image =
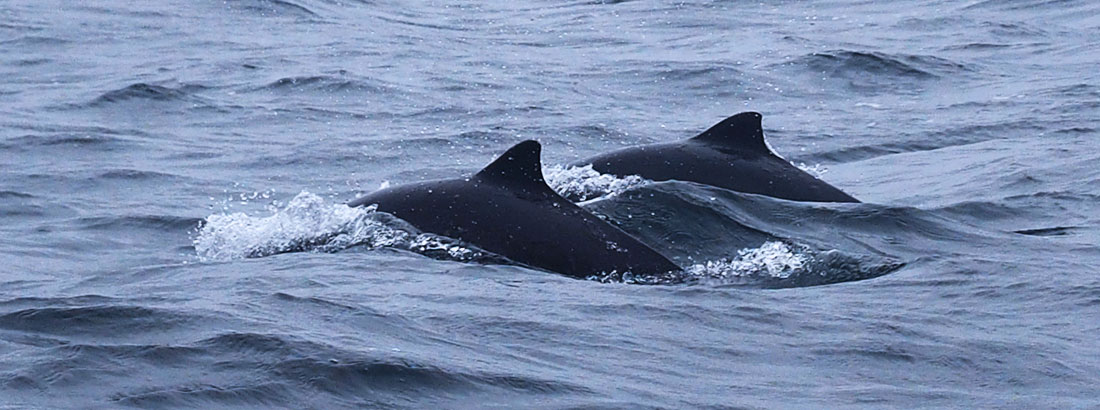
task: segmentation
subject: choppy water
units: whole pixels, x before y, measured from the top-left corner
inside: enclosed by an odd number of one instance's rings
[[[15,1],[0,5],[0,406],[13,407],[461,408],[1096,407],[1100,380],[1100,141],[1100,4],[1088,1],[569,2],[554,3],[277,0],[138,2]],[[343,207],[342,202],[381,186],[474,172],[511,144],[525,138],[538,138],[558,189],[579,189],[596,198],[584,204],[687,267],[694,280],[644,287],[618,275],[582,281],[505,264],[466,245],[420,233],[384,215]],[[615,148],[686,138],[743,109],[762,112],[769,141],[781,155],[866,202],[834,205],[790,202],[677,182],[614,181],[552,166]]]

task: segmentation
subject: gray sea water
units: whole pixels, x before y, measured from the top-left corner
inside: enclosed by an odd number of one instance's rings
[[[410,2],[341,0],[113,1],[8,0],[0,3],[0,408],[910,408],[1100,408],[1100,70],[1100,3],[1083,0],[927,1],[730,1]],[[577,280],[547,272],[479,260],[462,244],[408,232],[381,214],[347,208],[343,203],[380,186],[472,174],[517,141],[541,140],[548,176],[557,189],[590,189],[594,198],[583,205],[645,241],[697,276],[682,283],[643,285],[621,276]],[[684,183],[615,180],[557,166],[611,149],[688,138],[735,112],[761,111],[768,140],[779,154],[860,199],[864,204],[798,203]]]

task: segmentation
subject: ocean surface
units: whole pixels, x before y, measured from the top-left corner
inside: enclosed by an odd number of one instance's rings
[[[1100,400],[1100,3],[1086,0],[856,1],[501,1],[211,0],[154,2],[11,0],[0,2],[0,408],[890,408],[1098,408]],[[686,267],[678,279],[655,282],[621,274],[579,279],[507,264],[457,241],[420,233],[383,214],[343,204],[382,186],[471,174],[524,138],[541,141],[547,177],[555,188],[587,197],[583,205]],[[686,183],[614,178],[563,165],[611,149],[688,138],[730,115],[747,110],[762,112],[768,142],[783,157],[865,202],[860,204],[799,203]]]

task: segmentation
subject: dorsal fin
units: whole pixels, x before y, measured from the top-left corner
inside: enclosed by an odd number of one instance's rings
[[[692,139],[698,141],[704,141],[709,143],[754,150],[767,153],[773,153],[765,140],[762,129],[762,115],[756,112],[743,112],[727,118]]]
[[[512,184],[521,184],[528,187],[535,186],[548,188],[542,174],[540,155],[542,146],[535,140],[527,140],[517,144],[510,148],[483,169],[476,174],[477,177]]]

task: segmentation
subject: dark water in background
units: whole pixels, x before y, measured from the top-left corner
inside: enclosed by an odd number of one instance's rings
[[[682,408],[769,407],[1100,407],[1100,246],[1100,142],[1100,4],[1088,1],[710,2],[424,3],[315,0],[168,1],[162,2],[7,1],[0,6],[0,403],[6,407],[529,407]],[[381,185],[472,173],[521,138],[542,140],[546,164],[560,164],[617,147],[685,138],[738,111],[762,111],[769,142],[780,154],[866,202],[857,206],[795,203],[680,183],[642,184],[586,205],[701,275],[695,283],[655,286],[577,280],[515,266],[469,263],[462,247],[402,232],[396,223],[340,204]]]

